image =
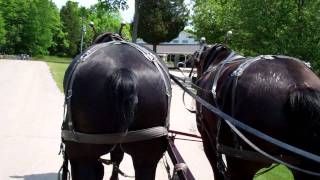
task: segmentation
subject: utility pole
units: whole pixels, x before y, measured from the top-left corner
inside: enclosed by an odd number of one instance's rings
[[[83,44],[84,38],[86,31],[86,26],[84,24],[84,18],[82,15],[82,23],[81,38],[80,52],[82,55],[83,49]]]

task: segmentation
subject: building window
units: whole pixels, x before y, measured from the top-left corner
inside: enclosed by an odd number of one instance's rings
[[[173,40],[172,43],[179,43],[179,40]]]
[[[188,40],[182,40],[182,43],[187,44],[188,44]]]

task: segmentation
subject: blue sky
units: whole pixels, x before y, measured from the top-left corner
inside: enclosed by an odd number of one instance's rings
[[[128,0],[128,4],[129,8],[127,10],[123,11],[120,12],[122,17],[123,21],[127,22],[131,22],[133,18],[134,10],[134,0]],[[71,0],[79,3],[80,6],[89,7],[94,4],[98,2],[98,0]],[[66,0],[53,0],[54,3],[60,8],[68,1]]]

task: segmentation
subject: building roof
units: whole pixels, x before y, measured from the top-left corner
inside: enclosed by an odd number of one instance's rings
[[[192,54],[197,50],[199,49],[199,44],[159,44],[161,45],[157,45],[157,54],[184,54],[189,55],[187,54]],[[153,46],[149,44],[139,44],[145,46],[151,49],[153,49]]]

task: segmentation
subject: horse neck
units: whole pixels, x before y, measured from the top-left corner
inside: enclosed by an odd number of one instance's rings
[[[202,74],[206,72],[209,68],[215,66],[219,64],[226,59],[231,52],[230,53],[228,49],[221,49],[221,50],[212,56],[211,58],[209,52],[205,57],[201,58],[199,68],[198,66],[197,71],[198,75],[202,76]]]

